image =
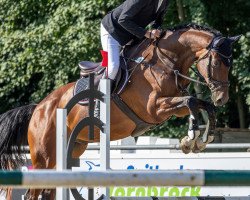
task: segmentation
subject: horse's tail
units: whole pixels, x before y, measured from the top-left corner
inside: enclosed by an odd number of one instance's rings
[[[6,112],[0,115],[0,169],[14,169],[18,168],[24,164],[24,158],[21,151],[21,146],[27,144],[27,138],[28,126],[32,115],[36,106],[37,105],[29,105],[17,108]]]

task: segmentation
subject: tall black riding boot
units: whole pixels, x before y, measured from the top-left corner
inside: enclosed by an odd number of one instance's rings
[[[115,89],[115,85],[116,87],[115,82],[115,81],[111,79],[108,80],[110,80],[110,85],[111,93],[112,95]]]

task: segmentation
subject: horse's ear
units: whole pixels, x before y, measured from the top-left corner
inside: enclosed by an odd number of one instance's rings
[[[226,38],[224,37],[220,37],[216,39],[215,40],[213,45],[216,49],[216,47],[220,47],[220,45],[222,45]]]
[[[230,37],[228,38],[232,44],[238,41],[242,36],[243,35],[237,35],[239,36]]]

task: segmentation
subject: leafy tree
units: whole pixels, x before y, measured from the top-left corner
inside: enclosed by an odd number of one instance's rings
[[[54,89],[60,86],[76,79],[78,75],[78,70],[77,65],[80,60],[97,60],[99,54],[98,49],[100,49],[99,34],[100,21],[103,15],[118,2],[112,1],[105,2],[100,0],[88,1],[71,0],[73,1],[59,0],[54,1],[48,0],[23,0],[19,1],[9,0],[0,0],[0,19],[1,23],[0,32],[0,60],[1,64],[0,73],[0,101],[4,103],[4,107],[0,107],[2,112],[12,107],[15,107],[27,103],[31,101],[38,102],[45,96]]]
[[[244,128],[248,127],[250,122],[249,115],[250,110],[249,109],[250,103],[249,99],[250,93],[250,70],[249,66],[250,56],[250,31],[249,33],[250,16],[249,12],[250,6],[250,2],[246,0],[223,0],[219,1],[213,0],[209,1],[202,0],[201,2],[203,3],[206,9],[206,20],[210,25],[219,30],[225,35],[230,35],[229,36],[242,34],[243,35],[239,43],[235,45],[234,54],[235,61],[232,69],[230,78],[231,82],[230,93],[230,101],[219,115],[219,116],[222,119],[220,123],[222,127],[224,125],[231,127],[239,127]],[[227,121],[226,125],[223,121]]]
[[[78,70],[77,65],[80,60],[100,60],[99,51],[101,47],[99,36],[100,21],[105,14],[124,0],[90,0],[86,1],[78,0],[21,0],[17,1],[11,0],[0,0],[0,101],[2,104],[0,112],[3,112],[11,108],[32,102],[38,102],[56,88],[62,85],[77,79],[78,75]],[[249,14],[250,4],[249,0],[212,0],[208,1],[204,0],[172,0],[165,18],[164,28],[170,27],[180,23],[193,22],[209,25],[219,30],[225,35],[230,35],[243,34],[242,40],[236,46],[234,54],[235,60],[231,75],[230,102],[225,106],[218,110],[219,126],[242,127],[249,127],[250,89],[249,63],[250,59],[250,34],[249,30],[250,18]],[[175,120],[171,120],[157,129],[152,134],[168,135],[171,130],[172,136],[179,136],[183,129],[180,125],[187,121],[185,119],[179,119]]]

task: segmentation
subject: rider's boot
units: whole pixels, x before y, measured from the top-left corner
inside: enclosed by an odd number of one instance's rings
[[[115,80],[111,79],[109,79],[110,81],[110,85],[111,93],[112,95],[114,91],[116,86],[115,84]]]

